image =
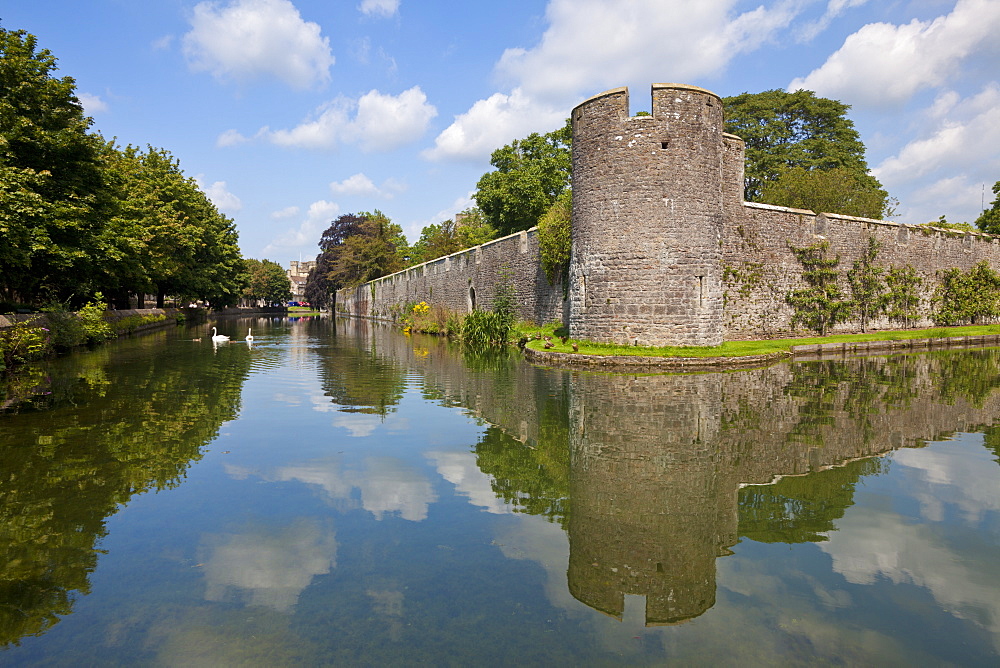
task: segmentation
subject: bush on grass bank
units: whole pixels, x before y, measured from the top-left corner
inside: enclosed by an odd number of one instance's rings
[[[55,303],[45,308],[43,313],[31,319],[15,323],[12,327],[0,330],[0,371],[9,369],[15,366],[53,356],[83,345],[94,345],[135,331],[145,325],[167,320],[164,314],[132,315],[116,319],[111,318],[98,294],[96,299],[89,302],[78,312],[67,311],[64,304]]]

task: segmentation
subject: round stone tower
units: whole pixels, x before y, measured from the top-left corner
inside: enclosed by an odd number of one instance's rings
[[[570,277],[570,335],[575,338],[632,345],[719,345],[722,341],[721,235],[723,220],[723,169],[725,156],[722,101],[717,95],[701,88],[677,84],[652,85],[652,116],[630,116],[628,88],[614,89],[588,99],[573,109],[573,232]]]

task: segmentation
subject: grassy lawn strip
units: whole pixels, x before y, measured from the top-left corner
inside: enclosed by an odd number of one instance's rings
[[[625,346],[570,339],[563,345],[559,337],[565,334],[565,330],[553,325],[523,330],[529,339],[527,347],[536,350],[544,350],[545,339],[538,340],[534,338],[535,333],[550,337],[552,346],[548,351],[555,352],[611,356],[680,357],[729,357],[759,355],[790,351],[792,346],[844,342],[889,341],[1000,334],[1000,325],[941,327],[917,330],[906,330],[871,332],[863,334],[842,334],[819,337],[749,341],[730,341],[714,347],[674,346],[659,347]],[[578,351],[573,351],[572,343],[578,344]]]

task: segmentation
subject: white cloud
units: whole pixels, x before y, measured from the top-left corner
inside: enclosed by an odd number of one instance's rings
[[[483,160],[496,148],[532,131],[546,132],[558,127],[568,114],[569,108],[586,96],[633,82],[690,81],[720,73],[734,57],[757,48],[796,18],[800,2],[784,0],[734,16],[737,0],[676,0],[668,4],[658,0],[550,0],[546,13],[549,26],[536,47],[507,49],[496,65],[496,75],[509,92],[498,92],[475,103],[436,138],[434,147],[424,152],[425,159]]]
[[[227,189],[227,185],[225,181],[216,181],[209,185],[204,182],[203,175],[198,175],[194,178],[198,186],[221,212],[226,213],[235,213],[242,209],[242,201],[234,194]]]
[[[896,583],[910,583],[924,588],[952,615],[979,624],[993,634],[1000,644],[1000,579],[983,577],[994,568],[992,553],[987,548],[961,550],[958,546],[980,545],[985,515],[996,513],[1000,506],[996,491],[1000,482],[1000,471],[991,461],[992,455],[983,448],[981,435],[961,435],[954,441],[934,445],[925,449],[902,449],[893,454],[893,466],[901,466],[907,479],[905,487],[921,505],[921,514],[930,521],[918,525],[887,508],[866,507],[863,511],[849,510],[826,542],[819,543],[819,548],[831,556],[834,570],[854,584],[874,584],[882,577]],[[947,529],[937,526],[944,516],[949,516]],[[957,521],[950,508],[960,509],[962,521]]]
[[[804,77],[793,80],[788,86],[788,90],[805,89],[812,90],[823,96],[846,100],[856,105],[880,106],[903,103],[921,90],[946,84],[964,59],[977,52],[981,45],[993,39],[1000,28],[1000,4],[992,0],[959,0],[950,14],[928,21],[914,20],[904,25],[874,23],[866,25],[846,39],[842,47],[820,67]]]
[[[356,117],[352,125],[352,131],[359,135],[362,149],[368,151],[385,151],[410,142],[420,137],[426,130],[430,121],[437,115],[437,109],[432,105],[428,104],[426,96],[418,86],[406,90],[398,96],[384,95],[374,89],[360,98]]]
[[[458,493],[466,497],[472,505],[482,508],[492,514],[509,514],[513,512],[509,505],[499,498],[492,488],[490,478],[480,470],[472,453],[466,452],[431,451],[425,455],[434,462],[438,473],[446,480],[454,485]]]
[[[289,612],[314,576],[329,573],[336,564],[337,543],[333,529],[313,520],[305,519],[272,531],[259,530],[255,533],[237,534],[208,534],[203,537],[199,550],[203,562],[206,585],[205,598],[210,601],[230,601],[234,592],[248,605],[266,606],[281,612]]]
[[[313,249],[322,232],[339,213],[340,208],[337,203],[320,200],[310,205],[304,220],[298,228],[286,230],[271,241],[263,250],[264,255],[284,253],[295,250]]]
[[[409,465],[395,458],[387,457],[374,457],[366,459],[367,469],[356,484],[360,489],[363,508],[373,514],[380,521],[385,514],[397,514],[408,521],[421,521],[427,518],[429,505],[437,500],[432,484],[424,475]]]
[[[235,0],[222,7],[212,2],[202,2],[195,6],[191,20],[192,30],[183,36],[183,49],[190,65],[195,71],[207,71],[220,80],[248,81],[264,76],[274,77],[297,89],[306,89],[329,81],[329,69],[334,63],[328,39],[321,36],[320,25],[305,21],[290,0]]]
[[[289,218],[296,216],[300,210],[298,206],[290,206],[277,211],[272,212],[270,215],[271,219],[278,220]]]
[[[292,129],[271,131],[264,127],[258,134],[279,145],[298,148],[332,149],[343,143],[358,143],[363,151],[389,151],[416,140],[425,133],[430,121],[438,114],[436,108],[430,104],[418,85],[395,96],[383,94],[374,89],[355,101],[340,97],[318,108],[313,116]]]
[[[249,142],[251,139],[243,135],[234,129],[230,129],[220,134],[216,141],[216,147],[224,147],[233,146]]]
[[[1000,144],[1000,84],[991,83],[976,95],[964,99],[950,91],[942,93],[926,111],[914,138],[874,168],[872,173],[892,192],[910,192],[903,202],[910,209],[903,212],[908,222],[926,222],[946,212],[952,222],[971,222],[979,215],[982,183],[992,184],[1000,170],[1000,154],[995,150]]]
[[[78,93],[77,97],[84,110],[87,115],[91,115],[97,113],[106,112],[109,108],[106,102],[100,98],[100,96],[84,93]]]
[[[565,101],[567,96],[578,96],[580,91],[620,86],[624,82],[642,79],[649,82],[660,81],[666,72],[675,81],[688,81],[720,72],[739,53],[751,50],[772,37],[776,30],[789,24],[797,12],[797,2],[780,1],[768,8],[762,6],[740,15],[732,16],[736,0],[679,0],[666,4],[659,0],[552,0],[545,11],[549,26],[538,45],[531,49],[508,49],[497,64],[498,73],[519,85],[533,98]]]
[[[363,0],[358,8],[360,12],[366,15],[373,16],[389,17],[397,13],[400,4],[399,0]]]
[[[561,125],[568,113],[564,107],[538,104],[530,99],[521,88],[517,88],[510,94],[496,93],[487,99],[477,101],[468,112],[456,116],[454,122],[435,138],[435,146],[421,153],[426,158],[432,160],[481,160],[489,157],[493,150],[533,131],[549,131]]]
[[[393,198],[396,194],[405,190],[404,186],[396,180],[391,178],[384,181],[381,187],[377,186],[364,173],[358,173],[342,181],[330,183],[329,187],[334,194],[353,196],[374,196],[389,199]]]

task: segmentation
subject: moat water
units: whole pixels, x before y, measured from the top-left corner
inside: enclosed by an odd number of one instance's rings
[[[0,664],[15,666],[354,666],[931,665],[996,666],[1000,654],[1000,350],[956,351],[833,362],[791,363],[736,373],[684,375],[611,375],[536,368],[510,354],[472,355],[449,343],[357,321],[232,319],[125,340],[25,370],[3,386],[0,421]],[[212,345],[212,323],[234,342]],[[256,337],[252,347],[241,340],[250,325]]]

